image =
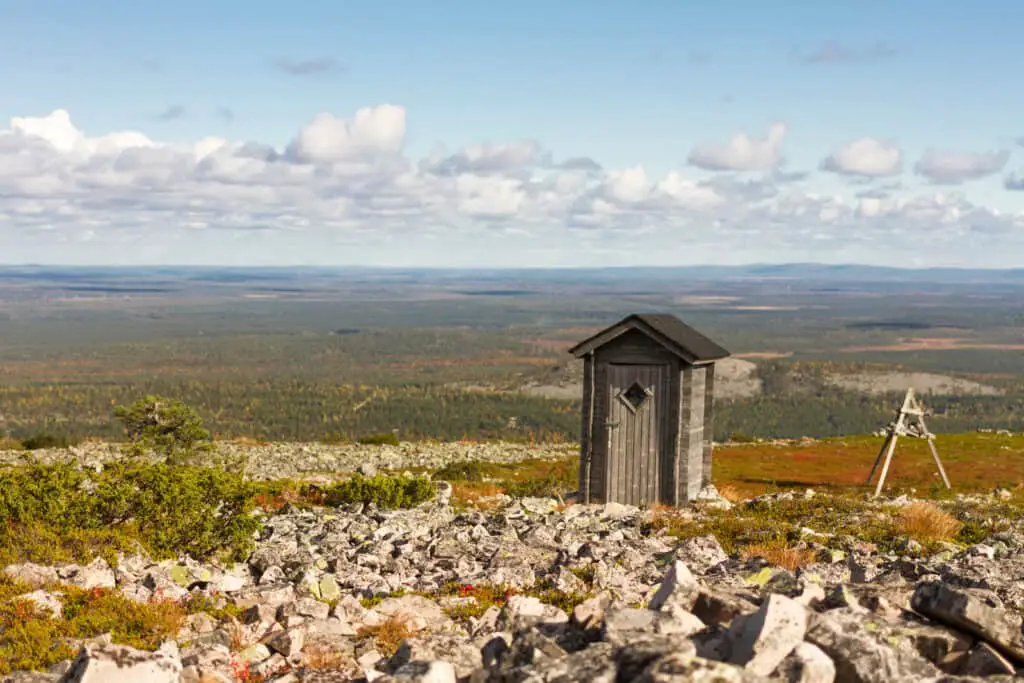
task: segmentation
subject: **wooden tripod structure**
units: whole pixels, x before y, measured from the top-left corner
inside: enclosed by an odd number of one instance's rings
[[[940,459],[934,442],[935,436],[928,429],[924,420],[924,411],[917,399],[913,388],[908,388],[904,401],[894,422],[890,423],[886,428],[887,436],[877,457],[865,484],[870,484],[880,463],[882,468],[874,493],[874,498],[879,495],[883,487],[893,455],[897,440],[901,436],[905,436],[926,439],[939,473],[947,489],[952,488]],[[916,417],[916,424],[910,419]]]

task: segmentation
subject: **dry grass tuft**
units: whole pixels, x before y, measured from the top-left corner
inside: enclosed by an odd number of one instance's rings
[[[349,654],[337,647],[333,647],[326,643],[313,643],[303,648],[302,652],[304,663],[304,668],[311,670],[332,671],[350,671],[354,674],[358,672],[358,665]]]
[[[720,485],[716,484],[719,493],[723,498],[731,503],[737,503],[742,501],[746,498],[740,491],[739,489],[732,485],[726,484]]]
[[[648,508],[649,522],[653,529],[661,529],[673,526],[679,522],[681,518],[681,510],[660,502],[656,502],[651,504]]]
[[[223,626],[229,638],[229,647],[232,652],[237,652],[243,650],[248,644],[249,639],[245,628],[237,619],[229,618],[228,623]]]
[[[376,626],[364,626],[357,633],[357,637],[361,639],[372,639],[374,645],[378,652],[387,657],[394,655],[403,641],[411,636],[412,632],[404,620],[396,616],[389,619]]]
[[[813,550],[788,546],[784,540],[781,539],[745,546],[741,552],[742,559],[746,560],[758,557],[762,558],[770,564],[792,571],[814,561],[815,554]]]
[[[899,514],[898,526],[901,532],[908,537],[922,543],[929,542],[944,541],[952,539],[962,527],[962,523],[948,513],[934,505],[922,502],[916,502],[903,507]]]

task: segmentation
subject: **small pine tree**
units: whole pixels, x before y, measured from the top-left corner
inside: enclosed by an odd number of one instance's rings
[[[210,456],[216,451],[211,434],[203,425],[202,419],[194,409],[177,400],[156,396],[149,395],[128,406],[116,406],[114,415],[123,422],[129,442],[125,450],[127,455],[140,456],[150,451],[165,458],[170,465],[195,464],[204,456]]]

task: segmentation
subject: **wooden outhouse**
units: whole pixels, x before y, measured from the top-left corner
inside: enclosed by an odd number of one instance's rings
[[[714,362],[729,356],[729,352],[675,317],[667,314],[633,314],[573,347],[569,352],[584,361],[580,483],[580,498],[586,502],[615,502],[638,505],[660,502],[674,507],[695,499],[702,488],[710,484],[713,420]]]

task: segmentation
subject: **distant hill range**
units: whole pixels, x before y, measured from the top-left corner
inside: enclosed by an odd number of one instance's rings
[[[793,263],[789,264],[756,264],[732,266],[625,267],[579,268],[523,268],[491,269],[453,268],[395,268],[348,266],[327,267],[311,266],[112,266],[71,266],[38,264],[0,265],[0,280],[107,280],[146,279],[226,282],[303,279],[311,277],[346,280],[409,278],[420,276],[429,279],[497,279],[522,278],[526,281],[552,279],[582,281],[606,281],[626,278],[726,280],[739,279],[785,279],[848,282],[932,282],[959,283],[996,282],[1024,284],[1024,268],[1008,269],[961,268],[903,268],[850,264]]]

